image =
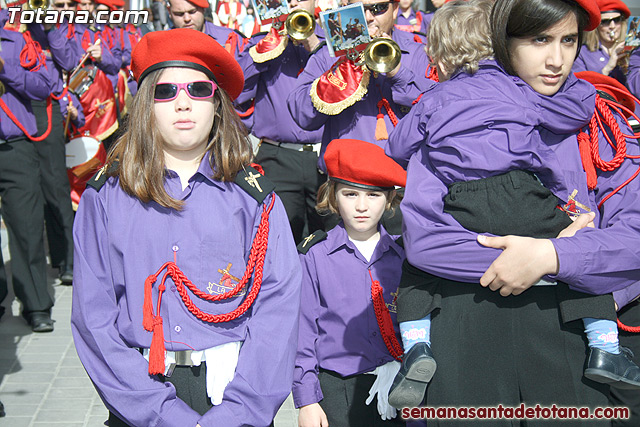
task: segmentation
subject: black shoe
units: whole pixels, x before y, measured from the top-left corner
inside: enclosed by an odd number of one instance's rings
[[[423,399],[428,383],[432,378],[435,372],[437,365],[430,348],[427,343],[421,342],[416,344],[404,355],[401,368],[394,380],[389,393],[389,401],[390,405],[396,408],[413,407],[419,406]]]
[[[66,270],[60,272],[59,279],[61,280],[61,284],[67,286],[68,286],[72,285],[73,279],[73,270],[71,269],[64,269]]]
[[[6,414],[4,410],[4,406],[0,400],[0,417],[4,417]]]
[[[31,312],[23,315],[31,327],[33,332],[51,332],[54,330],[53,321],[49,313],[47,312],[35,311],[37,312]]]
[[[591,348],[589,356],[587,360],[587,369],[585,369],[584,376],[594,381],[609,384],[613,387],[621,389],[640,389],[640,368],[631,360],[634,356],[631,350],[625,347],[621,347],[621,352],[617,354],[610,353],[597,348]]]

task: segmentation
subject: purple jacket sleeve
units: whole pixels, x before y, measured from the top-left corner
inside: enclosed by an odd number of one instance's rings
[[[117,75],[122,65],[122,50],[117,42],[112,50],[109,49],[107,43],[102,39],[101,43],[102,51],[102,58],[101,62],[97,64],[98,68],[104,72],[109,75]]]
[[[311,86],[314,80],[328,70],[337,59],[330,57],[326,46],[323,46],[310,57],[306,67],[298,78],[299,84],[289,95],[287,102],[289,111],[293,118],[300,127],[307,130],[314,130],[319,129],[324,125],[328,118],[328,116],[317,111],[313,104],[310,94]]]
[[[256,37],[252,37],[249,42],[245,47],[243,51],[238,54],[237,60],[243,71],[245,79],[244,87],[242,92],[235,102],[238,104],[243,104],[256,97],[257,91],[257,87],[260,75],[268,66],[269,61],[262,63],[255,63],[249,52],[249,48],[256,45],[264,36],[258,36]]]
[[[640,49],[635,49],[632,53],[630,57],[627,78],[627,84],[629,89],[634,96],[639,97],[640,95]]]
[[[148,363],[136,349],[128,346],[123,340],[115,326],[119,310],[114,291],[108,253],[107,221],[103,201],[93,188],[87,188],[82,198],[74,223],[75,260],[74,267],[74,290],[71,323],[74,340],[79,357],[103,400],[107,403],[109,410],[119,415],[133,425],[177,427],[182,426],[195,426],[201,416],[176,396],[174,387],[153,379],[148,373]]]
[[[70,72],[78,64],[80,59],[77,55],[77,49],[71,49],[68,44],[75,43],[75,39],[67,39],[66,35],[68,31],[68,25],[63,23],[58,28],[54,28],[47,32],[47,37],[53,60],[63,69]]]
[[[570,238],[551,239],[559,256],[559,272],[556,278],[566,282],[574,289],[594,294],[604,294],[633,286],[637,291],[640,278],[640,216],[640,180],[636,177],[602,205],[598,228],[584,228]],[[598,203],[632,176],[640,166],[640,160],[627,158],[617,170],[610,172],[599,172],[596,199]],[[605,141],[604,135],[600,132],[600,157],[606,160],[612,159],[615,153]],[[640,155],[640,150],[637,141],[627,141],[627,155],[636,156]],[[620,124],[623,133],[629,134],[633,133],[626,125]],[[619,305],[629,303],[620,299]]]
[[[324,398],[318,379],[319,367],[316,354],[316,345],[319,333],[317,323],[319,316],[319,309],[320,305],[315,262],[312,254],[300,255],[303,271],[300,322],[300,328],[298,338],[298,346],[296,358],[292,393],[293,393],[294,404],[296,408],[319,402]]]
[[[264,276],[259,296],[248,324],[248,332],[240,353],[234,379],[230,382],[225,390],[223,402],[209,410],[198,422],[203,427],[226,426],[269,426],[279,408],[291,391],[298,332],[298,321],[300,306],[301,269],[296,248],[293,241],[287,216],[282,204],[278,198],[270,216],[269,244],[264,267]]]
[[[428,119],[423,110],[425,105],[424,101],[419,101],[406,116],[401,119],[389,135],[388,141],[385,147],[385,153],[406,169],[412,155],[418,150],[421,145],[426,143],[427,131],[426,126]]]

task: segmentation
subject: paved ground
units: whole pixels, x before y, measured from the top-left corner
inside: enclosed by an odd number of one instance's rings
[[[72,288],[59,285],[55,271],[49,270],[50,291],[56,296],[52,316],[56,322],[54,333],[34,334],[19,315],[19,304],[11,294],[3,304],[9,309],[0,322],[0,400],[4,403],[7,416],[0,419],[0,426],[13,427],[102,427],[107,417],[107,411],[100,400],[84,370],[76,353],[71,334],[70,323]],[[290,396],[280,410],[275,420],[275,427],[297,427],[297,415]],[[5,261],[10,260],[6,247],[7,237],[3,228],[1,237]]]

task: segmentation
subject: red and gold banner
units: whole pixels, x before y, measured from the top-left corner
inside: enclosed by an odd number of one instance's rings
[[[79,98],[82,105],[85,117],[85,126],[78,130],[83,134],[87,133],[102,141],[112,134],[118,128],[117,115],[114,90],[111,82],[101,70],[97,70],[94,80],[87,91]]]
[[[366,67],[358,66],[351,60],[344,58],[340,58],[332,67],[313,82],[310,93],[314,106],[319,112],[329,115],[336,115],[361,100],[366,93],[369,82],[370,72]]]
[[[282,54],[287,45],[288,37],[282,34],[276,29],[272,27],[267,35],[254,46],[250,48],[249,53],[255,63],[262,63],[276,58]]]

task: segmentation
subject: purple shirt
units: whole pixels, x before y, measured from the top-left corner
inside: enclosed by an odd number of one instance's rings
[[[0,11],[0,43],[2,47],[0,54],[4,61],[4,66],[0,72],[0,80],[5,88],[5,92],[2,96],[2,100],[17,119],[25,128],[29,134],[36,135],[37,131],[36,121],[32,111],[30,100],[44,100],[50,93],[49,74],[43,63],[37,71],[30,71],[22,67],[20,63],[20,53],[25,45],[24,37],[21,33],[2,28],[8,17],[8,10],[4,9]],[[0,139],[7,140],[24,136],[23,132],[7,115],[4,110],[0,109]]]
[[[218,26],[209,21],[205,21],[203,32],[208,35],[212,37],[224,48],[230,34],[235,31],[225,27]],[[233,53],[234,57],[238,57],[239,53],[241,52],[240,47],[240,43],[238,43],[234,52]],[[237,37],[241,37],[239,33]]]
[[[302,45],[297,46],[290,40],[283,53],[275,59],[260,63],[254,63],[249,51],[251,47],[256,45],[267,34],[261,34],[251,38],[248,44],[238,57],[238,62],[243,70],[245,78],[245,85],[242,93],[236,101],[241,104],[255,98],[255,106],[252,119],[252,133],[259,138],[266,138],[280,142],[307,144],[314,144],[320,142],[322,137],[322,129],[311,131],[304,130],[293,120],[287,108],[287,97],[291,90],[298,83],[298,76],[307,64],[310,54]],[[325,34],[320,30],[315,33],[323,40]]]
[[[380,226],[380,239],[368,263],[349,239],[343,223],[341,223],[329,232],[326,239],[316,244],[305,254],[300,255],[303,270],[302,293],[298,347],[294,376],[293,395],[295,406],[299,407],[318,402],[324,399],[317,376],[320,368],[333,371],[344,377],[369,372],[393,359],[385,345],[380,333],[371,298],[372,275],[374,280],[378,280],[383,289],[383,297],[390,313],[399,343],[400,337],[396,319],[396,308],[395,304],[404,256],[404,251],[386,231],[384,227]]]
[[[597,50],[593,52],[588,49],[586,45],[582,46],[580,52],[573,65],[572,71],[576,72],[585,71],[593,71],[601,73],[603,68],[608,62],[610,58],[609,54],[604,51],[602,45],[600,44]],[[627,79],[620,67],[616,66],[609,74],[610,77],[614,78],[624,85],[626,85]]]
[[[83,24],[75,24],[74,27],[75,34],[74,35],[76,51],[76,63],[79,63],[81,58],[85,54],[85,50],[82,46],[82,41],[85,31],[89,40],[92,44],[96,41],[96,37],[101,39],[102,55],[101,63],[97,63],[97,67],[105,73],[113,83],[112,77],[117,75],[122,63],[122,52],[119,46],[114,46],[113,50],[109,49],[107,44],[101,35],[96,36],[96,31],[101,31],[102,27],[88,27]],[[90,61],[90,58],[86,61]]]
[[[515,169],[527,170],[536,174],[543,184],[566,203],[575,191],[574,199],[596,212],[595,222],[601,229],[585,228],[570,238],[552,239],[560,261],[559,274],[552,278],[568,283],[573,289],[600,295],[635,285],[635,295],[640,294],[640,249],[637,244],[640,232],[640,180],[634,180],[617,195],[606,202],[603,211],[598,212],[597,203],[611,190],[630,177],[638,167],[638,161],[626,160],[615,173],[599,173],[597,192],[588,191],[577,144],[576,130],[589,123],[594,107],[595,93],[593,86],[571,75],[558,93],[552,97],[540,96],[518,77],[506,75],[493,61],[486,61],[474,77],[461,73],[426,92],[420,101],[390,136],[386,153],[404,165],[409,159],[406,191],[402,205],[405,246],[409,262],[424,271],[452,280],[476,283],[501,251],[483,247],[476,242],[477,233],[466,230],[449,214],[444,213],[443,199],[450,183],[488,177]],[[611,159],[614,154],[601,133],[600,151],[603,159]],[[630,300],[618,292],[614,296],[621,307]],[[640,151],[636,143],[628,143],[628,154],[636,154]],[[623,132],[631,132],[625,125],[620,125]]]
[[[431,19],[427,20],[425,18],[426,14],[420,11],[415,11],[412,9],[410,9],[410,14],[408,18],[399,10],[398,15],[396,20],[396,24],[395,28],[401,30],[410,32],[414,32],[416,31],[426,35],[428,30],[428,26]]]
[[[392,110],[398,118],[402,118],[410,110],[412,103],[423,92],[436,83],[426,78],[429,61],[423,45],[413,40],[413,35],[403,31],[394,31],[391,38],[398,43],[402,51],[401,69],[392,79],[380,74],[375,78],[372,72],[366,96],[337,115],[326,115],[317,111],[313,104],[309,94],[313,81],[330,68],[338,59],[329,56],[328,50],[325,46],[312,55],[304,71],[299,77],[299,84],[290,94],[287,101],[290,112],[297,123],[303,128],[309,130],[319,129],[324,125],[321,154],[319,160],[319,168],[326,170],[323,157],[327,145],[335,138],[348,138],[364,140],[383,147],[388,140],[376,140],[374,135],[379,110],[377,106],[383,96],[389,102]],[[384,121],[389,134],[394,127],[383,107]]]
[[[630,55],[628,72],[627,77],[627,84],[629,89],[632,94],[636,97],[640,96],[640,49],[635,49]],[[638,104],[636,104],[636,116],[640,111],[638,108]]]
[[[193,283],[206,293],[220,293],[225,285],[234,286],[243,275],[263,208],[256,200],[234,183],[213,180],[209,162],[204,160],[184,191],[176,173],[168,170],[165,187],[170,195],[185,203],[183,211],[177,212],[160,206],[154,202],[144,203],[124,192],[116,178],[110,178],[99,192],[89,186],[83,194],[74,224],[75,260],[72,329],[78,355],[107,407],[131,425],[142,426],[244,426],[267,426],[291,390],[298,326],[301,275],[299,262],[285,211],[278,197],[269,217],[269,237],[262,284],[259,294],[250,311],[230,322],[213,324],[202,322],[187,311],[171,278],[167,279],[161,309],[166,350],[202,350],[233,341],[243,341],[234,378],[226,387],[223,402],[201,416],[176,397],[174,386],[148,375],[148,364],[135,347],[150,348],[152,334],[142,328],[143,285],[146,278],[176,256],[178,266]],[[245,299],[241,296],[214,303],[206,302],[190,294],[196,306],[209,314],[229,313]],[[157,288],[161,280],[161,275],[153,289],[154,307],[157,307]],[[231,274],[231,281],[224,281],[223,272]]]

